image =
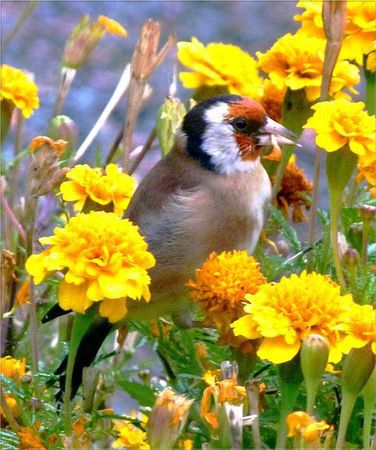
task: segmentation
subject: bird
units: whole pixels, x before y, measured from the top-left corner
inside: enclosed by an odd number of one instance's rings
[[[280,145],[296,143],[297,138],[295,134],[270,118],[261,104],[257,101],[240,95],[226,94],[209,98],[198,103],[188,111],[175,135],[174,144],[169,153],[155,165],[139,184],[125,213],[125,217],[138,226],[148,245],[148,250],[155,256],[156,264],[149,272],[151,301],[127,301],[127,319],[146,320],[170,314],[178,325],[185,326],[190,305],[187,283],[212,252],[239,250],[253,251],[261,234],[271,197],[271,182],[259,159],[263,147],[275,143]],[[80,346],[73,374],[72,395],[76,392],[82,380],[82,367],[90,365],[107,334],[116,327],[102,319],[88,332]],[[63,362],[56,373],[63,375],[66,366]]]

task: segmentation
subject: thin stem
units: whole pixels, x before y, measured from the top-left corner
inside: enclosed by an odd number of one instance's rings
[[[340,211],[341,199],[336,197],[330,201],[330,233],[331,241],[333,252],[333,260],[335,269],[339,284],[343,288],[347,287],[346,286],[340,259],[338,241],[339,214]]]
[[[15,137],[14,156],[14,164],[12,170],[11,176],[9,177],[10,183],[10,194],[9,203],[12,209],[14,207],[17,199],[18,183],[19,165],[19,161],[18,157],[22,151],[23,145],[23,133],[24,129],[25,119],[20,110],[16,109],[15,115],[16,121]]]
[[[347,429],[348,425],[357,396],[347,394],[343,396],[341,412],[339,425],[338,434],[336,446],[336,450],[342,450],[344,447]]]
[[[38,3],[37,0],[31,0],[26,6],[20,15],[16,23],[12,29],[4,40],[1,49],[1,53],[3,53],[10,42],[16,34],[19,31],[23,24],[31,14],[34,9]]]
[[[111,113],[118,103],[128,88],[130,80],[130,66],[131,65],[127,64],[113,93],[110,99],[93,127],[77,151],[75,155],[72,160],[72,163],[75,164],[84,155],[91,144],[107,120]]]
[[[363,391],[364,405],[364,412],[363,435],[363,446],[364,450],[370,450],[370,442],[372,425],[374,410],[376,399],[376,368],[375,368]]]
[[[39,370],[39,337],[38,330],[37,311],[35,297],[35,292],[33,280],[31,278],[30,283],[30,327],[32,342],[32,371],[35,375]]]
[[[105,162],[105,165],[107,165],[111,163],[115,155],[115,153],[119,146],[122,141],[123,137],[123,129],[121,129],[119,133],[117,135],[111,147],[108,155]]]
[[[133,174],[145,156],[149,151],[151,148],[154,141],[156,137],[156,130],[157,129],[153,128],[149,135],[140,152],[130,164],[129,167],[128,172],[130,175]]]
[[[260,432],[259,413],[259,382],[255,380],[251,380],[245,383],[249,407],[249,415],[254,415],[255,417],[251,424],[252,435],[253,439],[254,449],[257,450],[261,450],[262,444]]]
[[[363,267],[365,267],[367,263],[368,247],[370,224],[370,220],[363,220],[362,235],[362,240],[361,259],[361,263]]]
[[[11,208],[5,196],[2,188],[0,188],[0,199],[4,209],[6,215],[16,228],[20,234],[23,239],[26,240],[26,233],[20,222],[18,220]]]
[[[76,69],[64,67],[61,70],[61,74],[59,90],[55,103],[51,119],[56,116],[60,114],[64,103],[69,91],[76,74]]]
[[[319,192],[320,180],[321,164],[322,150],[316,147],[313,176],[313,186],[309,218],[308,227],[308,244],[313,244],[316,238],[315,235],[317,219],[317,215]],[[312,270],[312,265],[314,261],[314,252],[311,252],[308,256],[308,266],[309,270]]]
[[[279,410],[280,412],[280,417],[277,431],[276,450],[282,450],[286,448],[287,428],[287,424],[286,420],[288,415],[292,412],[295,404],[299,389],[299,384],[289,384],[282,382],[280,387],[281,393],[281,401]]]

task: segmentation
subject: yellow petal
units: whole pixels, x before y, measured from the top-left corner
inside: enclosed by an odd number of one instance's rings
[[[46,268],[44,264],[44,259],[46,255],[46,251],[36,255],[31,255],[27,260],[25,264],[26,271],[32,276],[36,285],[41,283],[49,272]]]
[[[68,283],[64,280],[60,284],[58,295],[59,306],[60,305],[62,309],[67,310],[71,309],[79,313],[83,313],[92,305],[92,301],[86,296],[87,286],[85,282],[80,285],[76,285]]]
[[[106,16],[100,15],[97,21],[98,25],[102,26],[106,32],[110,33],[109,34],[118,36],[123,38],[127,37],[127,32],[125,28],[116,21]]]
[[[296,342],[290,345],[286,344],[285,340],[283,336],[279,336],[274,338],[264,338],[256,354],[262,359],[268,360],[273,363],[278,364],[289,361],[297,354],[299,350],[301,345],[300,340],[297,339]]]
[[[251,314],[247,314],[239,319],[232,323],[231,326],[234,330],[234,336],[242,336],[249,339],[255,339],[261,336],[256,329],[257,325],[252,318]]]
[[[99,314],[103,317],[107,317],[110,322],[113,323],[117,322],[123,318],[126,315],[127,311],[126,303],[125,299],[105,299],[100,303],[99,310]]]

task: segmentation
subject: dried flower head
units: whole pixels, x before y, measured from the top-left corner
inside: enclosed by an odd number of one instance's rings
[[[11,102],[15,107],[20,109],[24,117],[29,118],[35,109],[39,108],[38,88],[34,82],[21,70],[4,64],[1,65],[0,80],[0,101],[6,100]]]
[[[317,145],[329,152],[335,151],[347,145],[353,153],[361,156],[375,152],[375,119],[364,111],[364,103],[360,102],[354,103],[345,99],[339,99],[337,100],[320,102],[311,107],[315,112],[311,118],[309,118],[304,128],[313,128],[317,134],[316,141]]]
[[[71,309],[82,314],[95,302],[100,302],[99,313],[113,322],[120,320],[126,313],[126,297],[135,300],[142,297],[147,301],[151,298],[148,286],[150,279],[146,270],[154,266],[155,260],[152,254],[147,251],[147,244],[140,235],[137,227],[128,220],[122,219],[113,213],[107,213],[100,211],[93,211],[88,214],[81,214],[70,219],[64,228],[55,228],[55,236],[40,238],[41,244],[51,246],[39,254],[30,256],[26,262],[26,269],[34,278],[36,285],[42,282],[46,276],[58,270],[67,269],[64,279],[60,285],[58,297],[60,306],[66,310]]]
[[[234,45],[219,43],[210,43],[206,46],[193,36],[191,42],[178,42],[178,58],[181,64],[191,70],[191,72],[181,72],[179,76],[184,87],[194,89],[204,86],[212,87],[217,86],[227,88],[229,93],[248,96],[254,98],[259,99],[262,93],[262,80],[259,76],[256,65],[256,61],[251,55]]]
[[[374,48],[376,25],[375,27],[376,11],[373,3],[368,1],[357,1],[355,2],[347,2],[347,8],[346,23],[341,53],[342,59],[355,59],[358,64],[362,64],[362,56],[371,52]],[[322,1],[299,1],[297,7],[305,9],[302,14],[294,16],[294,20],[302,22],[302,31],[309,36],[324,37],[323,24],[321,16],[322,6]]]
[[[287,88],[294,90],[306,89],[305,90],[308,101],[313,101],[319,98],[322,79],[322,75],[324,59],[325,40],[313,37],[309,37],[303,33],[298,33],[294,35],[289,33],[281,37],[266,53],[257,52],[260,67],[269,77],[275,86],[280,89]],[[335,66],[331,83],[330,94],[332,96],[339,93],[342,89],[347,88],[355,94],[353,87],[360,82],[359,70],[355,65],[351,64],[347,61],[339,60]]]
[[[63,182],[60,187],[60,191],[64,200],[75,202],[75,209],[80,211],[88,198],[102,206],[107,205],[112,205],[113,209],[116,214],[121,215],[127,207],[134,192],[136,187],[136,180],[129,176],[128,174],[122,173],[116,165],[111,163],[105,169],[104,175],[100,168],[92,168],[87,165],[76,165],[65,175],[70,181]]]
[[[182,395],[176,393],[167,387],[158,396],[150,414],[147,434],[151,448],[172,449],[182,431],[188,416],[189,410],[193,402]]]
[[[114,421],[114,430],[118,433],[117,438],[112,444],[112,447],[115,448],[124,447],[128,449],[143,450],[149,450],[150,447],[147,441],[147,434],[145,430],[147,428],[148,418],[146,415],[140,413],[132,412],[130,416],[131,418],[138,419],[140,424],[139,426],[129,421],[123,420],[118,420]]]
[[[317,441],[324,431],[330,428],[328,424],[324,420],[317,422],[315,418],[302,411],[297,411],[288,415],[287,419],[288,433],[288,437],[294,437],[298,436],[302,437],[304,441],[312,442]]]
[[[308,211],[310,207],[310,203],[307,197],[312,192],[313,183],[307,179],[306,175],[303,169],[299,167],[295,164],[294,154],[290,159],[287,165],[281,182],[281,186],[275,201],[277,205],[282,211],[287,219],[289,216],[289,208],[292,208],[292,221],[295,223],[299,223],[307,220],[302,208],[303,206]]]
[[[354,304],[351,294],[341,295],[339,286],[331,280],[329,276],[304,271],[299,275],[294,274],[289,277],[283,277],[279,283],[270,283],[261,286],[256,294],[245,296],[248,303],[243,310],[248,313],[232,324],[235,335],[240,335],[250,339],[264,338],[257,352],[259,357],[278,364],[291,360],[298,352],[301,346],[301,342],[310,334],[319,334],[327,340],[330,348],[329,361],[338,362],[342,356],[340,345],[345,335],[336,329],[342,321],[342,317],[350,312]]]

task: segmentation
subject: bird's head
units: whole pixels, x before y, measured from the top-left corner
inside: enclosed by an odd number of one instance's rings
[[[182,126],[182,131],[189,155],[200,162],[202,166],[217,173],[224,174],[230,174],[236,172],[250,172],[258,160],[262,146],[269,145],[275,142],[279,144],[295,144],[297,139],[296,135],[268,117],[262,105],[258,102],[249,98],[236,95],[221,95],[203,101],[194,106],[185,116]]]

